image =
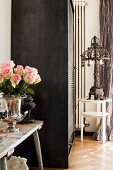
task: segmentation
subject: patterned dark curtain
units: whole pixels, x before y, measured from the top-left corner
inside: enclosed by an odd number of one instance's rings
[[[109,51],[111,60],[110,59],[110,64],[108,67],[106,62],[105,65],[101,72],[103,72],[104,92],[105,96],[113,99],[113,77],[112,79],[113,73],[113,0],[100,0],[100,40],[101,46],[102,46]],[[106,136],[106,140],[113,140],[113,109],[112,104],[108,106],[107,105],[107,109],[109,113],[109,115],[107,119]],[[98,127],[97,131],[94,136],[95,139],[100,140],[101,138],[101,121]]]

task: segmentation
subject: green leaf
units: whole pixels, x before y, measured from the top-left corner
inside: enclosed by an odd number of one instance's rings
[[[26,89],[27,93],[34,94],[34,91],[30,88],[28,88]]]

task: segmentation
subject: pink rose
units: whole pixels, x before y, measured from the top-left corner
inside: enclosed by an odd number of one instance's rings
[[[9,60],[7,61],[1,65],[2,69],[7,68],[5,67],[13,68],[15,65],[13,61],[11,60]]]
[[[37,75],[38,71],[36,68],[32,67],[32,73],[36,75]]]
[[[24,72],[25,70],[25,74],[31,73],[36,75],[38,72],[38,70],[36,68],[32,67],[26,66]]]
[[[29,84],[33,84],[35,82],[36,78],[36,76],[34,74],[30,73],[26,74],[24,77],[24,81]]]
[[[32,71],[32,67],[28,66],[26,66],[25,69],[25,74],[31,73]]]
[[[9,79],[13,73],[13,69],[11,68],[6,68],[8,67],[4,68],[3,67],[2,74],[5,79]]]
[[[4,79],[2,74],[0,72],[0,84],[3,83]]]
[[[36,84],[40,82],[41,80],[41,78],[39,74],[37,74],[36,77],[34,84]]]
[[[14,68],[14,72],[17,74],[18,74],[22,75],[24,70],[23,66],[22,65],[18,65],[16,66],[18,67]]]
[[[24,94],[25,90],[27,93],[27,89],[29,85],[34,85],[40,82],[41,80],[39,73],[38,75],[38,70],[36,68],[28,66],[27,65],[24,70],[24,67],[21,65],[17,65],[15,66],[14,62],[11,60],[9,60],[0,65],[0,91],[4,93],[5,94],[13,94],[17,96]],[[29,93],[32,93],[32,91],[28,90]],[[18,88],[18,90],[15,90],[15,88]]]
[[[11,77],[10,81],[11,81],[13,87],[14,87],[15,89],[16,85],[18,85],[21,80],[21,76],[18,74],[13,74]]]

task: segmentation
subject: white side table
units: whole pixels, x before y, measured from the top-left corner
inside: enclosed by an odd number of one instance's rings
[[[107,117],[109,113],[106,112],[106,104],[113,101],[112,100],[112,99],[107,98],[107,99],[102,100],[98,100],[83,98],[82,98],[78,100],[80,101],[78,102],[82,102],[80,103],[81,105],[81,141],[83,141],[83,129],[84,123],[83,121],[84,117],[88,117],[101,118],[102,120],[102,143],[105,143],[106,125],[106,117]],[[84,104],[85,104],[87,103],[91,103],[100,104],[101,108],[101,112],[97,111],[95,112],[91,111],[91,112],[84,111]]]

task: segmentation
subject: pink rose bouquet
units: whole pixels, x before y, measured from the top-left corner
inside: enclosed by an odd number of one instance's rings
[[[21,65],[15,65],[13,61],[9,60],[4,63],[0,65],[0,93],[3,93],[5,95],[9,95],[22,96],[24,94],[34,94],[34,91],[28,86],[34,85],[40,82],[41,80],[40,76],[37,69],[33,67],[27,66],[25,68]]]

